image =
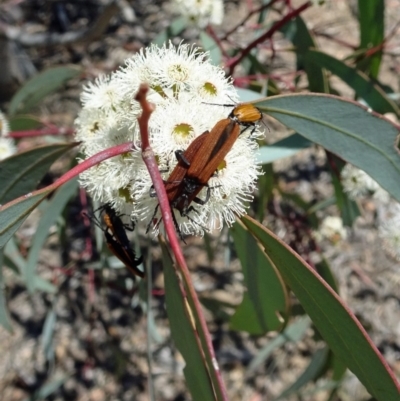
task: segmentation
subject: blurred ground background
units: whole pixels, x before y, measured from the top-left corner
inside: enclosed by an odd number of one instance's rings
[[[37,292],[30,295],[9,269],[4,270],[8,302],[14,329],[12,335],[0,327],[0,399],[10,401],[26,400],[46,383],[64,384],[45,399],[52,400],[133,400],[148,401],[147,329],[143,289],[139,290],[124,269],[107,269],[101,276],[89,268],[99,266],[95,245],[90,262],[85,252],[91,230],[81,222],[82,199],[78,197],[69,204],[66,216],[68,239],[61,244],[56,230],[52,232],[43,251],[38,271],[60,289],[56,295]],[[79,96],[83,82],[114,70],[130,55],[149,43],[172,19],[172,10],[169,2],[141,0],[126,2],[125,14],[118,8],[100,37],[82,44],[26,46],[16,45],[21,78],[31,70],[41,71],[47,67],[66,64],[76,64],[83,67],[84,74],[37,108],[37,115],[59,126],[71,127],[79,109]],[[377,236],[375,221],[376,207],[372,200],[362,203],[363,215],[349,233],[348,239],[337,244],[323,243],[323,251],[336,275],[342,296],[359,318],[395,372],[400,375],[400,264],[387,256]],[[251,376],[246,373],[248,364],[277,333],[261,337],[230,331],[223,315],[206,314],[231,401],[242,400],[256,401],[271,399],[293,382],[307,365],[314,352],[321,347],[311,327],[302,341],[287,344],[276,350]],[[143,226],[139,229],[142,252],[153,260],[154,294],[151,306],[155,325],[151,332],[155,400],[189,400],[181,370],[184,365],[169,337],[168,323],[164,306],[162,270],[158,245],[146,239]],[[226,231],[210,238],[215,257],[210,261],[201,239],[190,238],[184,249],[196,288],[202,296],[225,303],[229,312],[240,302],[243,291],[240,266],[234,254],[226,255],[228,237]],[[0,21],[26,27],[28,33],[76,31],[97,19],[104,9],[100,1],[1,1]],[[359,41],[355,2],[334,0],[322,7],[308,10],[302,15],[308,26],[323,34],[316,38],[321,49],[341,59],[346,56],[346,48],[326,37],[331,37],[356,45]],[[314,148],[275,164],[275,168],[284,189],[295,192],[307,199],[314,197],[322,199],[333,192],[323,153]],[[398,34],[391,42],[390,54],[384,58],[379,79],[399,92],[399,68],[400,42]],[[226,10],[224,22],[217,32],[227,31],[247,14],[248,2],[234,1],[225,3]],[[291,45],[283,39],[276,39],[277,54],[273,71],[277,74],[294,70],[294,56],[285,49]],[[349,375],[340,392],[341,401],[369,399],[355,378]],[[23,247],[30,244],[41,211],[36,211],[17,234]],[[386,0],[386,30],[391,29],[400,19],[400,1]],[[286,135],[287,130],[267,118],[267,140],[271,142]],[[50,312],[55,319],[50,349],[43,341],[43,325]],[[284,238],[288,230],[272,214],[265,222]],[[353,92],[343,84],[334,80],[336,90],[350,98]],[[20,150],[41,143],[41,139],[19,141]],[[63,171],[66,160],[61,160],[52,170],[49,179]],[[325,393],[304,395],[303,400],[323,400]],[[247,43],[244,31],[235,37],[238,43]],[[193,40],[196,32],[187,30],[184,39]],[[69,21],[63,21],[63,15],[69,15]],[[327,212],[337,214],[333,207]],[[303,1],[293,1],[294,7]]]

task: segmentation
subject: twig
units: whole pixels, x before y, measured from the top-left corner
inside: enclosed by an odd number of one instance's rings
[[[62,185],[91,167],[92,167],[109,158],[122,154],[126,153],[131,152],[135,145],[131,142],[128,142],[123,144],[112,147],[98,153],[87,159],[70,170],[58,179],[52,184],[41,189],[19,197],[1,206],[0,207],[0,211],[5,209],[24,200],[29,196],[29,197],[55,190]]]
[[[269,30],[249,44],[246,48],[242,50],[238,56],[234,58],[228,63],[229,71],[228,75],[232,76],[235,68],[251,51],[254,48],[259,44],[272,37],[272,35],[292,19],[308,8],[314,4],[310,1],[307,2],[292,11],[285,16],[279,21],[270,28]]]
[[[271,0],[270,2],[259,7],[253,10],[251,10],[245,18],[233,28],[227,32],[225,34],[220,40],[227,40],[229,36],[239,29],[242,26],[255,14],[262,12],[263,10],[268,8],[278,1],[283,1],[281,0]]]
[[[155,106],[147,102],[146,95],[148,91],[148,85],[142,84],[135,98],[140,104],[142,108],[142,114],[138,119],[141,132],[142,148],[142,156],[151,177],[158,199],[166,232],[173,252],[176,260],[177,267],[182,275],[186,288],[190,295],[193,302],[191,305],[196,311],[198,318],[198,323],[201,327],[200,333],[204,334],[203,340],[206,344],[207,350],[211,359],[212,365],[207,364],[208,368],[213,370],[218,382],[219,387],[216,391],[220,390],[222,399],[228,401],[227,392],[216,359],[211,337],[207,327],[202,308],[191,280],[190,274],[181,250],[172,217],[172,214],[164,184],[162,179],[152,150],[150,147],[148,137],[148,121]]]
[[[74,134],[75,130],[71,128],[55,127],[50,127],[52,128],[48,128],[29,130],[17,131],[13,131],[8,134],[8,136],[16,139],[20,138],[31,137],[43,136],[52,135],[70,135]]]

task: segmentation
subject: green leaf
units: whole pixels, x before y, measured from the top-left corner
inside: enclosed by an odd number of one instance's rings
[[[322,372],[327,361],[328,356],[329,352],[329,348],[325,347],[316,351],[315,351],[309,364],[303,372],[292,385],[291,385],[280,394],[275,400],[287,399],[287,397],[294,393],[298,392],[303,386],[312,381],[316,381]]]
[[[64,375],[52,380],[45,384],[31,396],[28,398],[24,399],[24,401],[40,401],[44,400],[57,391],[69,378],[69,376]]]
[[[12,327],[11,322],[8,311],[5,293],[5,286],[3,274],[4,263],[3,262],[4,257],[2,248],[1,250],[0,248],[0,325],[10,333],[12,333]]]
[[[358,0],[358,5],[360,29],[360,48],[366,50],[370,49],[376,46],[383,44],[384,38],[384,9],[385,7],[384,0]],[[358,68],[368,73],[371,77],[376,79],[378,77],[379,69],[382,57],[382,48],[370,57],[367,58],[358,63]]]
[[[283,332],[278,335],[267,344],[264,348],[260,349],[250,363],[246,372],[246,377],[251,377],[259,366],[264,363],[274,350],[282,346],[288,342],[298,343],[305,335],[310,326],[311,321],[308,316],[302,316],[293,323],[287,326]]]
[[[16,115],[9,120],[10,128],[11,131],[20,131],[34,129],[39,127],[43,125],[41,121],[36,117],[32,115]]]
[[[37,290],[53,294],[57,292],[57,287],[52,284],[48,281],[44,279],[37,275],[34,275],[33,279],[34,285],[34,289]]]
[[[258,195],[255,202],[257,219],[260,221],[264,221],[265,213],[267,213],[267,207],[268,203],[272,198],[275,185],[275,181],[274,172],[272,164],[263,164],[262,169],[263,175],[259,176],[258,183]]]
[[[288,24],[285,24],[282,30],[287,38],[291,40],[296,49],[295,49],[297,57],[297,70],[303,70],[306,72],[309,84],[309,90],[313,92],[329,93],[329,86],[325,71],[318,64],[314,63],[312,57],[307,57],[311,48],[317,48],[316,42],[308,29],[302,18],[298,16]]]
[[[333,95],[302,94],[284,95],[272,97],[257,103],[256,106],[266,113],[310,140],[317,143],[366,172],[395,198],[400,202],[400,159],[399,154],[395,147],[398,135],[396,127],[386,120],[376,116],[354,102],[344,100]]]
[[[242,302],[231,319],[231,328],[235,330],[247,331],[252,334],[259,335],[266,333],[273,330],[279,330],[282,326],[284,322],[284,317],[288,316],[288,295],[284,284],[280,276],[270,261],[260,248],[252,235],[242,226],[238,223],[235,223],[230,232],[234,240],[236,251],[240,260],[244,277],[244,285],[247,289]]]
[[[27,194],[24,199],[0,209],[0,248],[3,248],[8,241],[21,225],[28,216],[37,206],[41,202],[53,191],[51,190],[46,190],[34,195]]]
[[[57,318],[56,312],[53,306],[48,312],[44,323],[42,332],[41,345],[43,349],[45,357],[46,357],[47,361],[51,361],[54,357],[54,353],[53,340],[55,326]]]
[[[200,32],[200,40],[204,51],[209,51],[210,53],[210,60],[213,65],[218,66],[221,64],[222,60],[222,54],[220,49],[218,45],[211,36],[204,32]]]
[[[312,60],[312,62],[327,69],[344,81],[345,83],[355,91],[357,96],[361,98],[375,111],[382,114],[390,112],[400,115],[400,111],[396,104],[386,94],[379,85],[375,84],[370,78],[361,71],[347,65],[343,62],[329,55],[319,51],[309,51],[306,56],[306,59]]]
[[[267,146],[260,147],[257,156],[257,162],[263,164],[271,163],[282,158],[289,157],[293,155],[306,148],[310,147],[313,143],[306,139],[302,136],[295,133],[286,138],[285,138]]]
[[[60,144],[41,146],[12,156],[0,162],[0,203],[4,204],[18,197],[33,191],[42,178],[49,170],[51,165],[63,154],[77,144],[72,144]]]
[[[162,46],[170,40],[178,35],[185,29],[187,25],[187,20],[183,17],[178,17],[171,22],[166,29],[160,32],[152,41],[152,43],[157,45],[160,47]]]
[[[23,274],[29,291],[32,292],[35,286],[35,272],[38,262],[39,254],[48,236],[48,232],[51,226],[54,224],[61,214],[70,198],[76,193],[78,186],[77,178],[76,178],[69,181],[60,188],[57,191],[51,200],[49,201],[45,212],[41,218],[31,245],[28,256],[26,268]]]
[[[35,106],[48,95],[57,91],[68,81],[81,73],[81,68],[74,66],[64,66],[58,67],[51,68],[40,73],[25,83],[23,87],[13,96],[9,106],[9,115],[13,117],[17,112],[21,113],[25,113]]]
[[[255,101],[260,99],[260,93],[247,89],[241,88],[236,88],[236,90],[239,96],[241,102],[250,102]]]
[[[373,396],[382,401],[399,401],[400,387],[390,369],[376,347],[369,338],[366,332],[354,315],[337,295],[320,277],[313,269],[309,266],[292,250],[265,227],[249,217],[245,215],[241,220],[265,248],[267,254],[280,272],[286,283],[292,290],[311,319],[319,332],[332,350],[348,367],[359,379]]]
[[[11,238],[7,243],[4,249],[4,253],[5,259],[7,266],[11,268],[14,272],[21,275],[21,273],[25,268],[26,264],[26,260],[22,256],[18,248],[16,243],[15,238]]]
[[[345,192],[339,176],[338,171],[331,168],[330,165],[332,183],[334,188],[335,194],[335,198],[337,206],[340,211],[344,226],[352,227],[357,217],[361,215],[361,212],[358,205],[354,200],[350,199],[347,193]],[[344,164],[343,162],[331,155],[334,159],[334,165],[341,170]]]
[[[316,265],[316,270],[320,275],[330,286],[337,294],[338,292],[338,286],[335,278],[333,274],[330,266],[327,260],[322,255],[322,260],[317,264]]]
[[[202,352],[199,348],[199,344],[196,339],[197,335],[191,322],[191,318],[188,311],[189,305],[184,299],[180,287],[180,283],[172,264],[171,258],[164,244],[161,244],[162,247],[165,283],[165,288],[166,306],[171,329],[171,334],[176,346],[182,355],[186,363],[184,370],[184,374],[191,394],[194,401],[215,400],[213,389],[205,364],[204,358]]]
[[[13,269],[15,273],[20,275],[23,279],[26,275],[27,262],[21,255],[19,249],[18,249],[14,238],[10,238],[6,245],[4,249],[4,254],[6,258],[6,262],[7,266]],[[34,288],[38,290],[50,293],[56,293],[56,287],[52,284],[39,276],[35,275],[32,280],[34,284]]]

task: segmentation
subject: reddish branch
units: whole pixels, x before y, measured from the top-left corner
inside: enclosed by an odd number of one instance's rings
[[[20,138],[29,137],[43,136],[52,135],[70,135],[74,134],[75,130],[71,128],[53,127],[49,128],[47,128],[31,130],[15,131],[10,132],[8,136],[16,139]]]
[[[271,0],[270,2],[259,7],[249,12],[249,14],[238,24],[233,28],[227,32],[225,34],[221,39],[222,40],[227,40],[229,36],[235,32],[241,27],[255,14],[257,14],[270,7],[275,3],[283,0]]]
[[[158,199],[162,215],[164,226],[173,252],[176,260],[176,267],[183,277],[186,289],[194,303],[190,304],[196,311],[198,322],[202,328],[195,330],[195,334],[201,348],[201,331],[204,335],[203,340],[205,341],[208,353],[213,365],[207,364],[208,368],[214,370],[214,374],[218,381],[219,389],[224,400],[228,401],[227,394],[220,370],[218,368],[210,334],[207,327],[202,308],[192,283],[189,271],[182,253],[172,218],[172,214],[164,184],[159,171],[152,149],[150,148],[148,136],[148,122],[151,114],[154,109],[153,105],[147,102],[146,95],[148,91],[148,85],[142,84],[135,98],[140,104],[142,108],[142,114],[138,120],[141,133],[142,147],[142,156],[151,177]],[[185,295],[183,290],[183,297]]]
[[[275,32],[276,32],[280,29],[292,19],[308,8],[314,4],[310,1],[307,1],[306,3],[290,12],[279,21],[270,28],[269,30],[249,44],[246,48],[242,50],[238,56],[234,58],[228,63],[229,71],[228,75],[232,76],[237,65],[250,53],[252,49],[266,40],[271,38]]]

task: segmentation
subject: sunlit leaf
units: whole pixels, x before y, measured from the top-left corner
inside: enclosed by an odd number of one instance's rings
[[[278,141],[270,145],[260,147],[257,153],[257,162],[264,164],[273,162],[282,158],[289,157],[295,154],[304,149],[309,148],[313,143],[298,134],[293,134],[288,137]]]
[[[9,123],[10,127],[10,131],[20,131],[34,129],[39,127],[43,124],[42,123],[38,118],[32,115],[17,115],[15,116],[10,118]]]
[[[157,45],[161,47],[171,39],[175,37],[181,33],[186,27],[187,26],[187,22],[185,18],[183,17],[179,17],[170,22],[167,28],[159,33],[152,41],[152,43]]]
[[[57,91],[67,82],[81,73],[81,69],[76,66],[62,66],[60,67],[53,67],[42,72],[35,76],[25,83],[22,87],[13,97],[10,103],[8,111],[10,116],[14,115],[17,111],[20,113],[25,113],[29,111],[48,95]]]
[[[358,6],[360,30],[360,48],[366,51],[383,44],[385,32],[384,17],[385,4],[384,0],[358,0]],[[372,77],[376,79],[378,75],[382,57],[382,53],[383,47],[377,49],[374,53],[363,59],[358,63],[358,67],[367,73]]]
[[[77,145],[73,143],[71,144],[58,144],[42,146],[19,153],[1,161],[0,164],[0,203],[4,204],[18,197],[33,191],[42,178],[49,170],[51,165],[63,154]]]
[[[231,229],[231,234],[234,240],[236,251],[240,260],[244,277],[244,284],[247,290],[244,295],[243,300],[231,320],[231,328],[260,335],[273,330],[277,330],[284,324],[284,317],[288,312],[288,294],[279,274],[276,269],[260,248],[252,235],[242,226],[237,222]]]
[[[192,320],[189,310],[189,306],[185,298],[183,298],[180,286],[181,285],[173,267],[171,258],[164,244],[161,244],[163,253],[163,259],[165,283],[165,290],[166,304],[171,330],[171,334],[178,349],[181,353],[186,363],[184,370],[186,381],[194,401],[215,400],[211,382],[206,367],[205,361],[196,339],[197,335]]]
[[[26,268],[24,272],[25,279],[29,290],[33,291],[35,285],[34,281],[35,272],[38,262],[39,254],[48,236],[48,232],[50,228],[57,220],[64,209],[67,203],[76,192],[78,187],[77,178],[69,181],[60,188],[57,191],[46,207],[46,211],[41,218],[31,245],[28,256]]]
[[[28,216],[46,196],[50,194],[52,190],[43,191],[35,195],[30,196],[29,194],[22,200],[7,206],[8,207],[0,207],[0,248],[3,248],[7,242],[11,237],[17,230],[25,220]]]
[[[286,399],[292,394],[297,392],[304,386],[310,382],[316,381],[323,370],[327,360],[329,351],[329,348],[325,347],[314,351],[313,355],[309,364],[293,384],[292,384],[281,393],[275,400],[279,400]]]
[[[268,98],[255,104],[261,110],[294,130],[308,139],[319,144],[340,157],[365,171],[395,198],[400,201],[400,157],[396,145],[399,133],[395,126],[388,121],[369,112],[363,107],[355,103],[330,95],[304,94],[297,94],[293,95],[281,95]]]
[[[7,307],[6,297],[5,294],[6,288],[4,282],[3,272],[4,266],[3,261],[4,257],[3,253],[3,249],[0,249],[0,325],[9,332],[11,333],[12,331],[12,327]]]
[[[260,242],[264,247],[267,254],[279,270],[284,280],[294,293],[304,309],[310,317],[318,331],[332,350],[360,380],[371,394],[379,400],[386,401],[397,401],[400,396],[400,387],[393,373],[364,329],[352,313],[338,296],[311,267],[306,264],[299,256],[265,227],[249,217],[245,215],[242,220],[249,230]]]
[[[213,65],[218,66],[221,64],[222,58],[222,54],[220,49],[218,45],[211,36],[204,32],[200,32],[200,39],[202,46],[204,50],[210,52],[210,60]]]
[[[366,75],[362,72],[327,54],[316,50],[307,52],[306,58],[310,60],[317,65],[327,69],[337,76],[355,91],[356,95],[361,98],[375,111],[382,114],[390,112],[400,115],[399,109],[397,106],[386,94],[379,85],[375,83]]]

